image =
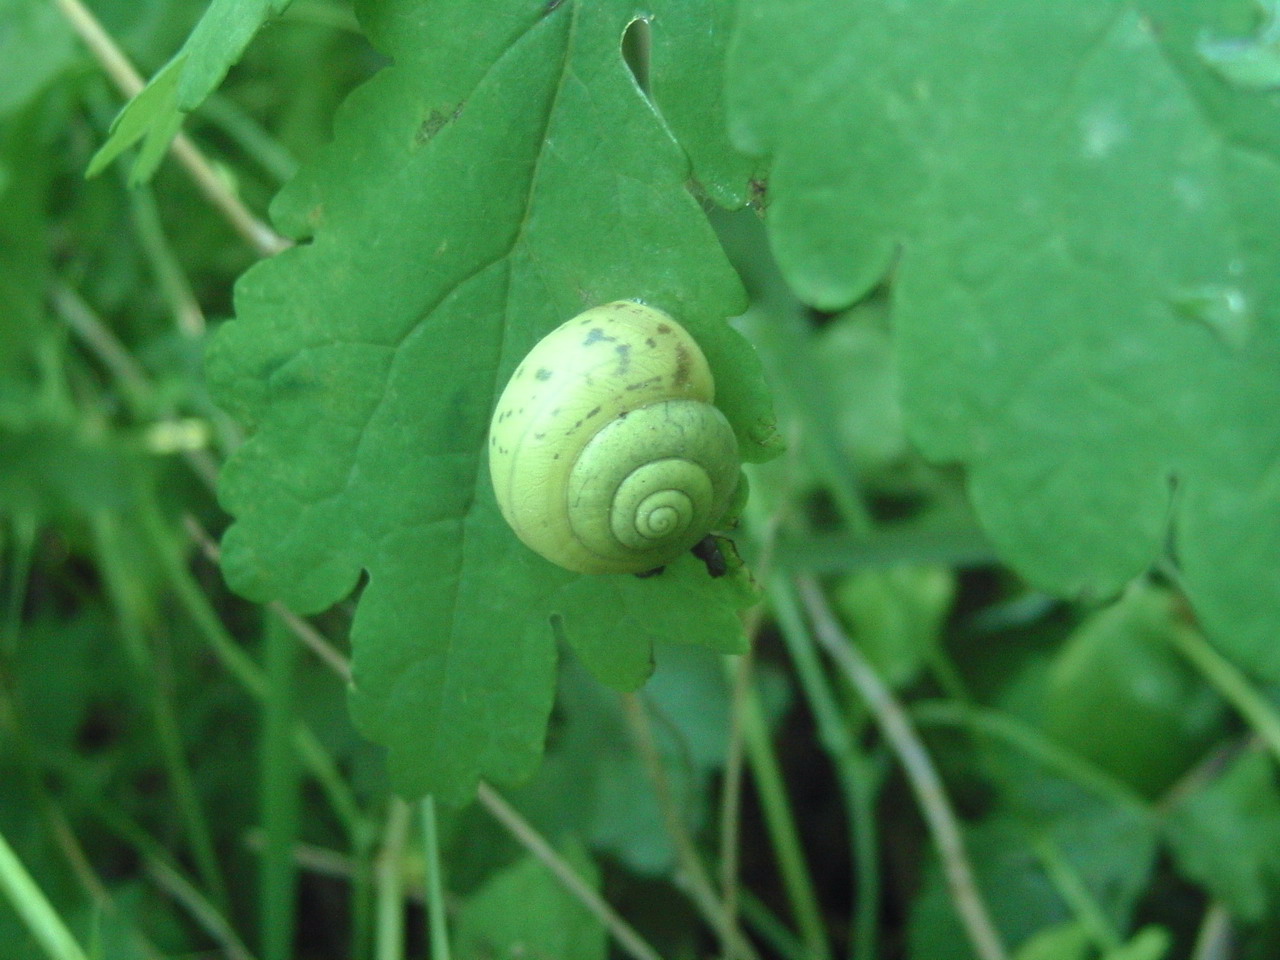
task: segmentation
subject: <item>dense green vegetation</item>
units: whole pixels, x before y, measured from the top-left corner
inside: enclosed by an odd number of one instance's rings
[[[1280,952],[1280,338],[1280,7],[1255,0],[958,0],[929,8],[885,0],[267,0],[0,0],[0,960],[123,958],[742,958],[886,960],[1267,960]],[[522,547],[498,513],[484,453],[497,394],[536,340],[586,307],[639,299],[679,317],[705,352],[750,485],[718,535],[729,576],[688,555],[649,577],[570,574]]]

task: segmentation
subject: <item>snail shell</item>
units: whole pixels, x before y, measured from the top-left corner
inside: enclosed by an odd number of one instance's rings
[[[581,573],[640,573],[670,562],[702,539],[727,511],[741,468],[735,436],[724,415],[714,405],[714,382],[703,353],[689,334],[665,312],[636,302],[620,301],[589,309],[546,335],[524,359],[499,398],[490,429],[490,470],[496,498],[505,519],[523,543],[553,563]]]

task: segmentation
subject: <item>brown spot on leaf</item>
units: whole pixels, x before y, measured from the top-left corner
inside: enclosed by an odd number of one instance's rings
[[[419,146],[424,145],[437,135],[443,128],[458,118],[462,111],[466,101],[462,101],[451,111],[445,111],[437,109],[433,109],[422,122],[416,134],[416,141]]]

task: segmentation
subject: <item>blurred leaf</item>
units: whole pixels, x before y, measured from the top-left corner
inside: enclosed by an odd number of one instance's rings
[[[1136,901],[1147,885],[1156,852],[1154,827],[1138,810],[1109,805],[1074,790],[1072,802],[1053,814],[1046,811],[1030,820],[1002,811],[966,832],[967,845],[981,891],[1006,942],[1017,947],[1044,929],[1071,920],[1070,912],[1032,848],[1035,840],[1053,844],[1064,863],[1068,864],[1114,927],[1126,929]],[[937,860],[931,856],[920,895],[913,902],[909,926],[910,956],[916,960],[972,960],[973,954],[956,914]]]
[[[881,569],[868,569],[844,576],[835,587],[832,599],[851,636],[891,686],[899,688],[911,683],[926,665],[939,642],[940,632],[948,615],[955,593],[954,574],[946,567],[898,565]]]
[[[71,30],[55,5],[47,0],[0,0],[0,119],[22,107],[77,58]]]
[[[1215,37],[1202,37],[1197,49],[1204,60],[1226,80],[1246,90],[1265,91],[1280,89],[1280,5],[1274,0],[1259,0],[1259,4],[1265,11],[1265,18],[1256,35],[1243,38],[1223,39]]]
[[[544,766],[532,782],[510,796],[548,836],[580,835],[596,850],[608,852],[642,875],[662,875],[674,868],[675,857],[645,764],[638,753],[618,696],[595,683],[574,663],[563,669],[556,709],[557,718]],[[720,656],[701,649],[663,645],[658,652],[657,667],[644,694],[651,711],[656,742],[665,765],[669,783],[688,828],[694,833],[706,822],[712,773],[722,766],[729,732],[729,695]]]
[[[1023,944],[1016,954],[1014,960],[1087,960],[1090,954],[1090,938],[1087,928],[1077,922],[1069,922],[1040,931]]]
[[[541,862],[530,857],[496,875],[462,905],[457,922],[455,950],[459,960],[604,960],[606,953],[606,931],[592,913],[571,895]],[[560,852],[591,888],[599,889],[599,873],[584,849],[575,845]]]
[[[1013,960],[1087,960],[1094,955],[1088,930],[1083,924],[1071,922],[1042,931],[1023,944]],[[1167,931],[1157,927],[1147,927],[1134,936],[1129,942],[1104,953],[1101,960],[1160,960],[1168,951],[1171,939]]]
[[[831,395],[839,405],[833,413],[844,445],[863,473],[886,467],[906,458],[912,452],[905,431],[893,344],[886,320],[886,303],[873,301],[839,316],[820,330],[817,340],[818,365],[828,382]]]
[[[1280,792],[1276,784],[1273,760],[1261,750],[1250,750],[1233,761],[1228,770],[1181,800],[1169,818],[1166,837],[1181,873],[1194,882],[1201,883],[1235,915],[1247,921],[1259,921],[1277,908],[1280,890]]]
[[[0,124],[0,161],[6,172],[0,191],[0,329],[0,429],[23,429],[31,423],[55,416],[47,375],[57,352],[45,324],[45,294],[49,268],[45,206],[53,169],[43,129],[45,118],[38,105]]]
[[[1149,925],[1140,931],[1127,943],[1104,954],[1103,960],[1159,960],[1167,954],[1172,942],[1172,937],[1166,929]]]
[[[370,8],[369,33],[395,64],[355,93],[339,116],[334,144],[291,182],[273,206],[280,224],[315,239],[254,268],[237,285],[238,320],[221,328],[208,365],[220,401],[254,431],[222,473],[221,501],[237,520],[224,539],[223,569],[234,589],[256,600],[278,597],[297,610],[316,611],[342,598],[369,572],[356,616],[353,712],[368,736],[387,746],[398,789],[463,800],[481,775],[509,782],[530,774],[540,753],[553,692],[556,633],[560,632],[594,673],[615,686],[635,688],[648,676],[654,639],[696,643],[728,652],[742,647],[735,607],[749,599],[738,585],[708,578],[703,564],[686,557],[654,578],[574,576],[538,558],[517,542],[496,509],[482,452],[491,409],[505,378],[539,337],[586,306],[638,296],[677,313],[702,344],[717,375],[717,402],[735,426],[747,460],[768,456],[772,425],[763,383],[748,345],[721,320],[742,307],[742,292],[695,201],[687,192],[688,162],[638,91],[620,56],[619,37],[638,10],[630,0],[588,5],[493,2],[482,16],[474,3],[419,4],[404,0]]]
[[[1255,16],[1251,0],[1103,0],[1082,4],[963,0],[921,13],[916,5],[884,1],[833,5],[817,0],[743,0],[729,62],[729,115],[736,144],[772,160],[767,215],[773,249],[788,280],[806,302],[828,310],[844,308],[888,280],[909,430],[927,457],[964,463],[976,510],[1002,556],[1038,585],[1063,595],[1096,597],[1114,592],[1164,554],[1172,527],[1188,592],[1208,632],[1245,665],[1280,680],[1280,476],[1274,439],[1280,428],[1274,393],[1280,366],[1280,101],[1224,85],[1195,51],[1201,32],[1229,33]]]
[[[135,185],[150,179],[187,113],[199,106],[221,83],[229,68],[239,60],[255,34],[269,18],[280,14],[293,0],[213,0],[179,52],[153,76],[144,89],[128,102],[113,122],[109,136],[90,163],[87,175],[94,176],[135,143],[143,139],[143,147],[132,169],[130,181]]]
[[[1224,702],[1178,654],[1171,638],[1175,632],[1194,629],[1184,621],[1177,596],[1163,589],[1137,583],[1116,602],[1081,623],[1057,655],[1047,678],[1044,700],[1045,731],[1065,747],[1085,757],[1145,795],[1154,798],[1200,757],[1219,729],[1224,715]]]
[[[44,427],[12,432],[0,431],[0,515],[23,513],[44,517],[78,518],[98,510],[119,510],[134,507],[138,486],[145,475],[144,460],[114,437],[92,439],[71,428]]]

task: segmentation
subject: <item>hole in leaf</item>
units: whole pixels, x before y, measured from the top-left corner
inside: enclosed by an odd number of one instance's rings
[[[640,90],[649,98],[650,91],[651,29],[648,20],[642,18],[631,21],[622,35],[621,50],[624,61]]]

